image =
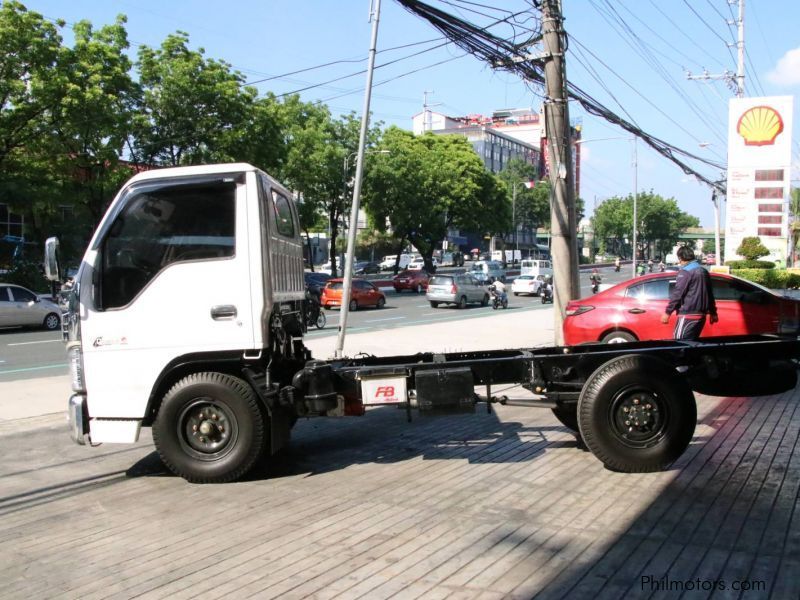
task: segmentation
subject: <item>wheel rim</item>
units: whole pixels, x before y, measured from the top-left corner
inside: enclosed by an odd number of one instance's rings
[[[325,328],[324,327],[326,323],[326,316],[322,313],[320,313],[316,321],[316,327],[319,329]]]
[[[358,307],[357,301],[353,300],[352,300],[349,305],[349,310],[352,311],[356,311]]]
[[[47,316],[45,323],[46,328],[52,330],[57,328],[59,323],[59,318],[55,315],[52,314]]]
[[[208,461],[217,460],[229,453],[235,445],[235,441],[238,437],[238,424],[234,414],[227,406],[209,397],[199,397],[190,402],[182,411],[177,422],[177,436],[184,451],[196,459]]]
[[[625,387],[616,393],[611,401],[609,413],[609,426],[614,435],[625,445],[634,448],[646,448],[657,444],[664,436],[669,423],[669,413],[666,405],[661,397],[657,393],[643,385]]]
[[[631,340],[629,340],[623,336],[615,336],[608,339],[606,343],[610,344],[614,344],[627,343]]]
[[[462,309],[466,308],[467,303],[465,297],[462,297],[460,300],[459,304],[459,308],[463,308]]]

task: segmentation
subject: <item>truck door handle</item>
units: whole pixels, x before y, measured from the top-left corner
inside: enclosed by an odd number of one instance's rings
[[[210,313],[212,319],[217,320],[225,320],[234,319],[237,315],[237,308],[233,305],[219,305],[212,307]]]
[[[629,309],[628,312],[634,314],[641,314],[646,312],[646,310],[639,308],[632,308],[634,309]]]

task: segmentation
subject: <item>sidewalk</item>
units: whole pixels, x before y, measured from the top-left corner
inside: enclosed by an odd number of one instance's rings
[[[362,353],[378,356],[412,354],[422,351],[447,352],[551,345],[554,339],[552,307],[547,309],[521,312],[512,310],[499,311],[462,321],[453,321],[347,335],[344,346],[345,354],[351,356]],[[0,424],[8,421],[62,412],[66,413],[67,402],[71,392],[69,375],[4,382],[0,383]],[[337,336],[306,339],[307,345],[315,357],[323,359],[334,356]]]

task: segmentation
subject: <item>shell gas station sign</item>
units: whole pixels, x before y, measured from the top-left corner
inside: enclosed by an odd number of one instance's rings
[[[738,258],[735,252],[744,237],[758,236],[770,252],[770,260],[785,260],[787,255],[789,217],[788,209],[791,175],[791,143],[793,96],[746,98],[731,99],[729,107],[727,205],[725,235],[725,260]]]

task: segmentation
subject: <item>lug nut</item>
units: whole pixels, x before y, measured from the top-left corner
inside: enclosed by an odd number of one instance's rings
[[[628,413],[630,409],[626,406],[627,407],[623,407],[623,412]]]
[[[633,404],[635,405],[639,405],[640,401],[638,398],[634,398],[633,400]]]
[[[192,426],[192,430],[196,432],[198,430],[198,426],[196,424]]]
[[[211,417],[213,420],[217,420],[218,417],[216,413],[215,413],[211,415]]]
[[[205,438],[201,436],[200,438],[199,436],[199,440],[201,443],[205,443]]]

